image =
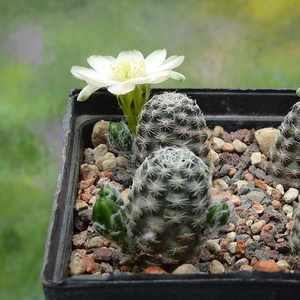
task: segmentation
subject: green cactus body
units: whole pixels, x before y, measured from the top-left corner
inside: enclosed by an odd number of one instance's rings
[[[141,161],[148,156],[154,151],[163,147],[172,146],[180,147],[184,146],[202,158],[209,165],[209,161],[206,157],[209,151],[209,146],[205,143],[207,139],[207,133],[205,129],[206,123],[199,107],[194,100],[191,99],[184,94],[172,92],[166,92],[159,95],[154,95],[144,106],[139,116],[139,123],[137,127],[138,136],[135,140]]]
[[[100,198],[96,200],[93,209],[92,215],[93,223],[98,232],[103,236],[113,241],[122,248],[124,252],[130,252],[134,251],[135,244],[127,232],[126,221],[127,220],[124,206],[122,204],[122,200],[121,196],[118,191],[112,188],[107,187],[103,187],[99,193]]]
[[[276,139],[275,143],[275,147],[270,150],[270,162],[266,165],[266,170],[274,179],[275,184],[282,184],[285,189],[292,187],[298,189],[300,188],[300,102],[296,102],[293,106],[290,112],[286,116],[284,120],[279,129],[280,129],[281,135]]]
[[[166,147],[153,153],[150,157],[146,158],[137,170],[132,187],[128,194],[130,203],[127,209],[128,226],[129,230],[134,237],[148,263],[167,265],[183,263],[196,258],[211,233],[220,225],[227,221],[229,211],[226,203],[219,207],[215,205],[210,195],[211,179],[207,167],[199,157],[186,148]],[[209,211],[209,222],[207,222],[207,215]]]
[[[134,147],[133,136],[130,131],[127,125],[123,122],[118,123],[114,122],[110,122],[109,130],[107,136],[108,142],[109,144],[113,149],[117,151],[125,157],[131,162],[135,160],[134,152],[133,147]]]

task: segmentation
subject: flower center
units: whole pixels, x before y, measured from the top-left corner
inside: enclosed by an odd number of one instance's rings
[[[111,65],[112,70],[114,74],[114,79],[121,82],[134,78],[145,77],[145,63],[142,59],[142,61],[137,61],[133,58],[131,59],[120,62],[116,65],[115,66]]]

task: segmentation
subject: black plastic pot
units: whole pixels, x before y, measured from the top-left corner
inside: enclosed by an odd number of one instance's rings
[[[104,90],[100,90],[92,95],[86,102],[75,101],[79,90],[73,90],[70,94],[68,106],[63,125],[65,133],[65,138],[62,156],[62,164],[57,186],[45,249],[44,262],[41,277],[46,299],[52,300],[61,299],[89,299],[110,299],[117,300],[136,299],[155,300],[194,299],[200,300],[209,299],[256,299],[283,299],[287,296],[291,299],[298,299],[300,294],[300,273],[278,273],[240,271],[229,274],[198,274],[194,275],[144,274],[131,275],[127,274],[120,274],[102,277],[94,275],[78,275],[69,277],[68,266],[72,247],[71,243],[73,226],[73,207],[76,197],[79,178],[79,166],[83,159],[83,152],[86,147],[92,147],[90,137],[94,123],[102,119],[107,120],[120,120],[122,116],[115,97]],[[298,101],[295,90],[219,89],[179,89],[178,91],[186,94],[196,100],[204,114],[208,126],[212,128],[216,125],[222,126],[228,131],[234,131],[238,129],[247,128],[277,127],[281,122],[294,103]],[[164,89],[153,89],[152,93],[161,93]]]

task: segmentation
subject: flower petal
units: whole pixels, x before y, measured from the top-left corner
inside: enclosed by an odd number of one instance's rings
[[[123,51],[120,53],[119,54],[117,58],[117,61],[120,62],[133,59],[137,61],[145,60],[144,59],[144,57],[140,51],[136,50],[131,50],[133,51]]]
[[[174,55],[166,59],[163,64],[156,69],[156,71],[159,71],[170,70],[177,67],[182,64],[183,60],[184,60],[184,56],[178,56]]]
[[[81,80],[85,80],[84,78],[80,73],[80,71],[82,67],[78,66],[72,66],[72,67],[70,71],[75,78],[76,76],[76,78]]]
[[[92,69],[87,68],[83,67],[76,66],[72,67],[71,72],[76,78],[86,81],[89,85],[100,88],[115,83],[115,80],[114,80],[108,76],[106,76]]]
[[[108,91],[115,95],[123,95],[128,93],[134,90],[136,84],[133,82],[129,81],[125,81],[123,82],[118,82],[108,87]]]
[[[185,80],[186,78],[183,74],[173,71],[171,71],[170,76],[170,78],[177,80],[181,82]]]
[[[91,67],[101,74],[105,74],[110,77],[114,76],[113,75],[112,68],[111,69],[112,64],[111,61],[106,58],[106,57],[98,55],[91,55],[87,60]]]
[[[88,99],[92,93],[93,93],[100,88],[96,87],[93,87],[89,85],[88,85],[84,87],[80,92],[77,98],[78,101],[84,101]]]
[[[145,58],[146,69],[146,73],[150,73],[149,74],[156,70],[160,65],[162,65],[166,58],[166,55],[167,53],[165,49],[160,49],[162,50],[157,50],[153,52]]]

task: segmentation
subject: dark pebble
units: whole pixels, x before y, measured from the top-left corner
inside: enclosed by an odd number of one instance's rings
[[[111,260],[112,258],[113,250],[112,250],[108,248],[97,248],[94,252],[94,258],[95,262],[101,263],[102,262],[107,262]]]

